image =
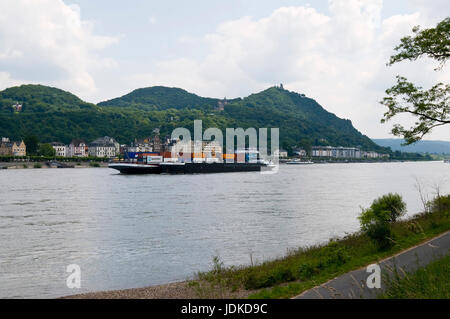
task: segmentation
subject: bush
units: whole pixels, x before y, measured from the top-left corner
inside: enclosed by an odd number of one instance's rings
[[[450,195],[445,195],[447,196],[441,196],[437,197],[429,203],[430,208],[431,206],[431,211],[436,212],[446,212],[450,211]]]
[[[258,289],[272,286],[277,283],[276,282],[275,278],[273,277],[271,273],[269,273],[253,271],[245,278],[244,282],[244,286],[246,290]]]
[[[369,209],[365,209],[359,217],[362,231],[366,233],[368,237],[372,239],[381,250],[387,248],[393,244],[391,227],[391,223],[395,222],[400,217],[404,215],[406,211],[406,205],[401,196],[402,195],[389,193],[373,201],[373,202]]]
[[[304,280],[310,279],[314,274],[315,272],[315,267],[310,263],[304,263],[300,265],[298,269],[298,275],[299,279]]]
[[[323,249],[322,262],[325,266],[340,266],[346,263],[350,260],[350,256],[347,250],[344,246],[340,246],[337,242],[332,242],[327,246]]]
[[[392,246],[393,242],[392,237],[392,232],[390,224],[386,222],[374,222],[366,227],[366,233],[368,236],[370,238],[375,242],[379,249],[386,249]]]
[[[34,168],[41,168],[42,167],[40,163],[35,163],[34,166]]]

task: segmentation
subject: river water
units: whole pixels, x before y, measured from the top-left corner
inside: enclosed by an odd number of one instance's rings
[[[108,168],[34,169],[0,170],[0,298],[49,298],[85,292],[148,286],[187,279],[197,272],[210,269],[212,258],[217,255],[228,265],[250,264],[250,255],[254,261],[261,261],[284,255],[288,249],[320,243],[359,230],[357,215],[376,197],[392,191],[402,194],[408,205],[408,216],[420,211],[422,206],[416,186],[417,180],[424,186],[424,193],[433,194],[433,185],[439,184],[441,193],[450,193],[450,165],[440,162],[411,162],[403,163],[320,164],[302,166],[281,165],[278,174],[266,175],[255,172],[202,175],[164,175],[124,176]],[[81,272],[81,289],[69,289],[66,284],[68,274],[66,267],[71,264],[79,265]]]

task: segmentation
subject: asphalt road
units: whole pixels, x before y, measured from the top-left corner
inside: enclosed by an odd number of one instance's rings
[[[381,288],[368,288],[366,284],[367,279],[373,272],[368,273],[366,268],[362,268],[337,277],[322,285],[306,291],[293,299],[373,299],[387,287],[386,282],[395,268],[400,275],[403,272],[412,272],[449,253],[450,245],[450,231],[431,240],[381,261],[378,264],[381,270]]]

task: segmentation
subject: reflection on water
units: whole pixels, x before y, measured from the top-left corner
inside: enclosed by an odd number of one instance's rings
[[[274,175],[264,175],[254,172],[204,175],[152,176],[125,176],[104,168],[0,170],[0,297],[53,297],[89,291],[147,286],[185,279],[197,271],[209,269],[213,255],[220,255],[226,264],[249,264],[251,254],[260,261],[283,255],[287,249],[319,243],[358,229],[357,217],[361,206],[368,206],[374,198],[388,192],[400,192],[408,202],[409,214],[419,212],[421,205],[415,185],[417,178],[426,184],[441,183],[441,193],[450,193],[450,165],[437,162],[419,163],[330,164],[301,166],[281,166],[279,173]],[[74,291],[66,288],[66,267],[70,264],[79,264],[82,274],[82,289]]]

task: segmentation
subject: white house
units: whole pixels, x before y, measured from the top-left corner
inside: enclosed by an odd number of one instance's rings
[[[115,141],[115,139],[107,136],[101,138],[99,138],[89,144],[89,156],[96,157],[102,157],[111,158],[115,157],[119,154],[120,150],[120,144]]]
[[[55,150],[55,155],[59,157],[66,157],[68,152],[68,146],[62,143],[58,142],[54,142],[50,144],[52,145],[52,146]]]

